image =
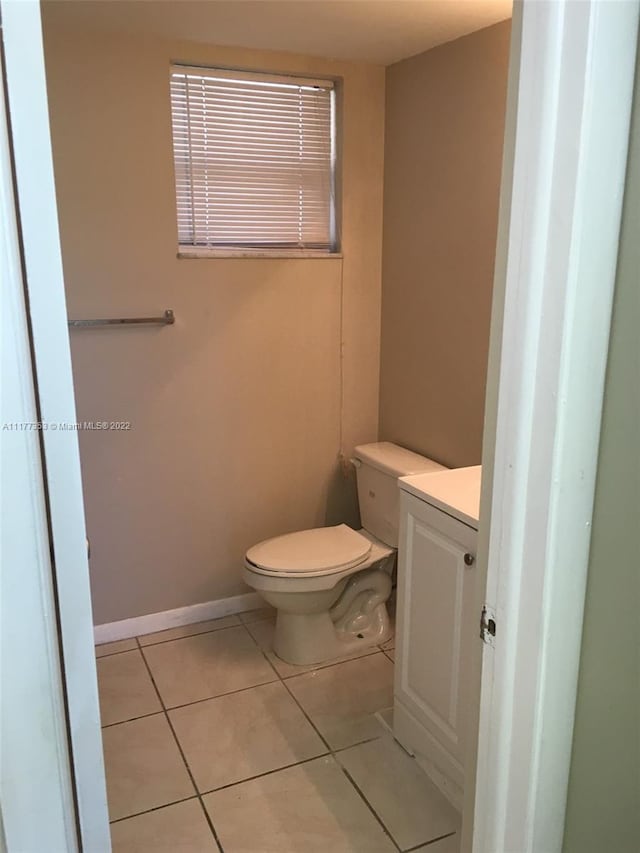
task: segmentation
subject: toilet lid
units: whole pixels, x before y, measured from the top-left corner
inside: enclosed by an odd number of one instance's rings
[[[363,536],[346,525],[342,524],[334,527],[311,529],[281,536],[261,542],[249,549],[246,556],[248,562],[264,571],[284,574],[331,573],[350,568],[364,561],[371,550],[371,543]]]

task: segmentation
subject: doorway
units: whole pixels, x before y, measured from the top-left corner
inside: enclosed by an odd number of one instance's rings
[[[523,33],[527,33],[527,26],[532,27],[528,32],[532,34],[532,43],[537,39],[541,39],[544,44],[548,44],[547,40],[551,40],[550,37],[556,33],[567,32],[563,28],[567,26],[567,21],[563,17],[555,18],[550,12],[546,19],[544,13],[535,14],[532,10],[529,13],[531,17],[524,16],[522,21],[523,27]],[[65,655],[67,662],[73,661],[74,663],[78,663],[79,659],[73,656],[74,651],[81,646],[81,642],[76,644],[77,638],[86,643],[87,636],[86,625],[80,632],[76,634],[74,639],[69,620],[65,617],[64,612],[61,612],[62,619],[63,639],[66,643]],[[40,344],[44,339],[38,335],[38,329],[43,330],[43,324],[38,327],[37,300],[37,291],[35,287],[33,274],[30,278],[29,287],[34,288],[32,291],[32,307],[34,327],[34,336],[36,340],[36,350]],[[490,767],[491,763],[491,756],[481,756],[481,773],[482,771],[482,761],[485,761],[485,769],[489,768],[489,772],[498,772],[503,773],[504,769],[504,754],[499,748],[491,755],[496,756],[495,760],[497,761],[498,765],[496,770],[492,771]],[[26,196],[23,182],[22,189],[20,185],[20,176],[21,172],[20,155],[16,159],[16,166],[18,173],[18,188],[23,194],[21,209],[24,214],[28,207],[27,202],[27,194]],[[589,28],[592,23],[589,17],[588,13],[584,13],[587,17],[581,18],[576,22],[582,27],[578,29],[585,37],[585,42],[587,41],[586,37],[590,32]],[[15,112],[14,133],[14,140],[16,145],[16,149],[19,153],[20,133],[20,119],[19,110]],[[517,206],[512,199],[506,199],[507,206],[511,208],[510,214],[505,221],[503,233],[503,238],[506,238],[507,223],[513,224],[513,211]],[[496,735],[495,731],[490,735],[481,731],[481,744],[487,745],[493,737],[493,747],[499,747],[500,741],[495,740]],[[521,102],[525,96],[533,97],[538,96],[539,102],[543,101],[541,95],[545,93],[536,92],[534,86],[534,91],[521,88],[520,93]],[[497,666],[496,673],[501,674],[500,666],[504,667],[502,670],[503,676],[508,670],[504,666],[510,666],[512,671],[515,664],[515,660],[511,659],[503,661]],[[513,165],[507,164],[507,172],[513,167],[514,181],[514,186],[518,187],[518,173],[517,169],[518,159],[515,155]],[[597,442],[597,428],[594,433],[590,435],[590,446],[581,448],[588,458],[589,450],[593,451],[593,444]],[[617,162],[620,175],[621,182],[624,174],[624,154],[617,150],[618,158]],[[620,93],[620,103],[624,104],[630,102],[630,81],[626,90]],[[624,136],[626,132],[624,124],[624,109],[621,109],[620,123],[618,128],[619,136]],[[618,19],[615,25],[621,29],[617,31],[619,35],[621,30],[629,30],[630,20],[622,22]],[[598,390],[596,387],[595,393],[588,398],[588,404],[593,407],[598,405]],[[73,707],[74,691],[72,683],[67,685],[70,690],[70,697],[71,701],[69,706],[72,719],[74,714]],[[74,548],[75,547],[76,555],[84,550],[84,542],[78,541],[78,536],[76,535]],[[526,64],[520,68],[521,75],[519,82],[522,87],[523,81],[527,83],[527,76],[521,72],[526,71]],[[631,57],[625,68],[627,77],[631,79],[630,67],[634,64]],[[488,811],[488,815],[499,814],[499,809],[495,810],[497,803],[496,801],[489,805],[494,807],[494,810],[490,807]],[[562,74],[567,72],[567,68],[560,63],[558,69],[559,79],[563,79]],[[497,796],[506,796],[504,785],[496,787]],[[600,341],[600,349],[606,351],[606,334],[602,335]],[[540,805],[540,819],[544,824],[547,812]],[[509,349],[504,345],[510,341],[506,336],[502,338],[502,347],[503,353]],[[611,274],[611,268],[615,271],[615,257],[613,260],[609,259],[609,265],[608,270]],[[564,728],[560,727],[562,737],[565,743],[567,739],[566,725]],[[81,760],[84,754],[83,751],[76,749],[75,753],[77,760]],[[51,479],[51,484],[55,485],[55,479],[53,476],[54,470],[50,469],[47,474]],[[514,307],[515,313],[514,317],[517,318],[519,315],[517,311],[518,303],[518,299],[516,298]],[[507,467],[500,463],[500,465],[496,466],[496,470],[501,471],[506,471]],[[544,175],[548,175],[548,172],[543,171],[539,176],[539,181],[536,186],[540,184]],[[481,841],[478,841],[478,850],[485,849],[492,849],[491,847],[483,847]],[[39,374],[39,380],[42,379],[41,387],[47,387],[43,385],[45,377],[44,374]],[[548,58],[550,62],[555,55],[550,48]],[[43,409],[46,409],[47,403],[46,393],[43,399]],[[597,59],[599,46],[596,38],[595,53]],[[494,511],[492,515],[492,524],[495,525],[496,516]],[[10,69],[9,72],[10,96],[12,84]],[[530,292],[536,293],[536,289],[529,284]],[[559,312],[562,313],[563,305],[556,305]],[[574,630],[578,633],[579,623],[574,624]],[[522,795],[526,792],[516,790],[515,795]],[[525,51],[523,51],[524,59],[531,58]],[[578,61],[582,58],[573,54],[574,61]],[[513,238],[513,231],[510,231],[508,236],[511,241]],[[90,667],[85,660],[84,666],[88,667],[85,672],[90,671]],[[525,410],[527,406],[522,404],[527,401],[518,400]],[[556,834],[557,832],[558,823],[556,819],[554,823]],[[508,691],[508,685],[504,684],[505,696]],[[50,450],[49,463],[53,458],[52,454],[53,450]],[[504,615],[508,615],[511,611],[507,608],[504,612]],[[519,647],[517,641],[515,646],[511,647],[517,651]],[[616,216],[613,215],[612,219],[615,228]],[[42,349],[40,352],[40,365],[42,364]],[[517,637],[517,619],[515,623],[515,628],[511,629],[516,631]],[[518,377],[514,374],[513,379],[514,385]],[[83,692],[78,685],[78,696]],[[534,301],[534,307],[540,307],[540,304]],[[524,366],[520,363],[516,362],[519,369]],[[499,412],[500,411],[498,407],[498,427],[500,423]],[[522,233],[528,233],[524,227],[522,227]],[[53,490],[54,502],[55,504],[55,487]],[[586,494],[584,499],[588,502],[588,494]],[[529,388],[528,390],[532,393],[536,390]],[[596,32],[602,32],[601,29],[596,28]],[[515,196],[516,202],[522,200]],[[48,444],[49,448],[53,447],[50,441]],[[47,443],[45,443],[45,454],[47,449]],[[519,443],[516,449],[520,449],[521,445]],[[503,259],[506,264],[506,253]],[[494,351],[494,359],[498,354]],[[500,847],[494,847],[493,849],[503,849]],[[11,26],[9,23],[9,32],[11,32]],[[508,276],[508,268],[507,271],[507,282],[509,281]],[[508,308],[509,304],[508,298],[506,302]],[[529,343],[529,339],[524,338],[526,342]],[[494,482],[494,497],[495,495],[495,480]],[[524,510],[524,504],[519,509]],[[36,357],[36,364],[38,365],[38,358]],[[76,460],[75,469],[78,470]],[[41,324],[44,319],[41,315]],[[584,400],[581,399],[581,404],[584,404]],[[79,545],[82,545],[82,549],[79,550]],[[508,625],[508,622],[504,622],[503,625]],[[631,48],[629,47],[630,57],[631,55]],[[517,290],[515,290],[516,297],[518,295]],[[523,175],[519,175],[521,181]],[[507,296],[509,296],[509,290],[507,290]],[[501,377],[501,383],[505,377]],[[485,495],[485,501],[489,498]],[[523,824],[517,823],[517,827]],[[504,799],[501,804],[504,806]],[[531,10],[531,6],[528,6],[529,10]],[[566,380],[566,376],[561,377]],[[72,725],[72,735],[74,734]],[[511,756],[514,760],[516,756]],[[527,44],[526,40],[522,43]],[[628,111],[627,113],[627,122],[628,120]],[[62,596],[64,602],[64,593]],[[84,630],[84,636],[81,635]],[[39,371],[43,368],[40,366]],[[512,690],[509,695],[513,694]],[[611,32],[607,35],[611,36]],[[531,350],[527,351],[531,354]],[[581,60],[584,61],[584,56]],[[12,90],[15,94],[15,89]],[[541,167],[546,164],[541,164]],[[567,297],[567,294],[562,295]],[[499,349],[498,343],[496,346]],[[75,567],[78,567],[77,562]],[[514,609],[517,613],[517,608]],[[526,12],[527,7],[524,8]],[[610,277],[612,280],[612,273]],[[521,434],[519,438],[521,441]],[[54,527],[54,533],[56,532]],[[492,681],[495,683],[495,679]],[[500,778],[504,778],[504,775]],[[558,28],[557,30],[553,28]],[[38,353],[36,352],[37,357]],[[9,20],[10,23],[10,15]],[[619,219],[619,211],[618,216]],[[543,767],[544,770],[544,762]]]

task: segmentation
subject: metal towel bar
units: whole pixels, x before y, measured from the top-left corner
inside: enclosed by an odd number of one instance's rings
[[[161,326],[174,324],[175,320],[174,312],[170,309],[164,311],[163,316],[157,317],[97,319],[79,320],[72,320],[68,321],[69,327],[76,328],[96,327],[103,326],[138,325],[161,325]]]

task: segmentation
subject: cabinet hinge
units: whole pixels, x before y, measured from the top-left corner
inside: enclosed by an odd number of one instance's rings
[[[482,609],[480,624],[480,636],[483,641],[491,646],[495,646],[496,626],[495,612],[485,604]]]

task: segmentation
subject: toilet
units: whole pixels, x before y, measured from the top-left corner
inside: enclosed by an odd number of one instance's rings
[[[357,531],[344,524],[330,527],[309,529],[272,538],[256,544],[247,551],[243,571],[243,580],[277,610],[274,651],[283,660],[291,664],[304,665],[326,662],[360,649],[384,643],[390,637],[390,625],[386,604],[392,589],[392,575],[398,541],[399,513],[398,477],[444,469],[437,463],[388,441],[356,446],[352,462],[356,469],[358,498],[363,528]]]

